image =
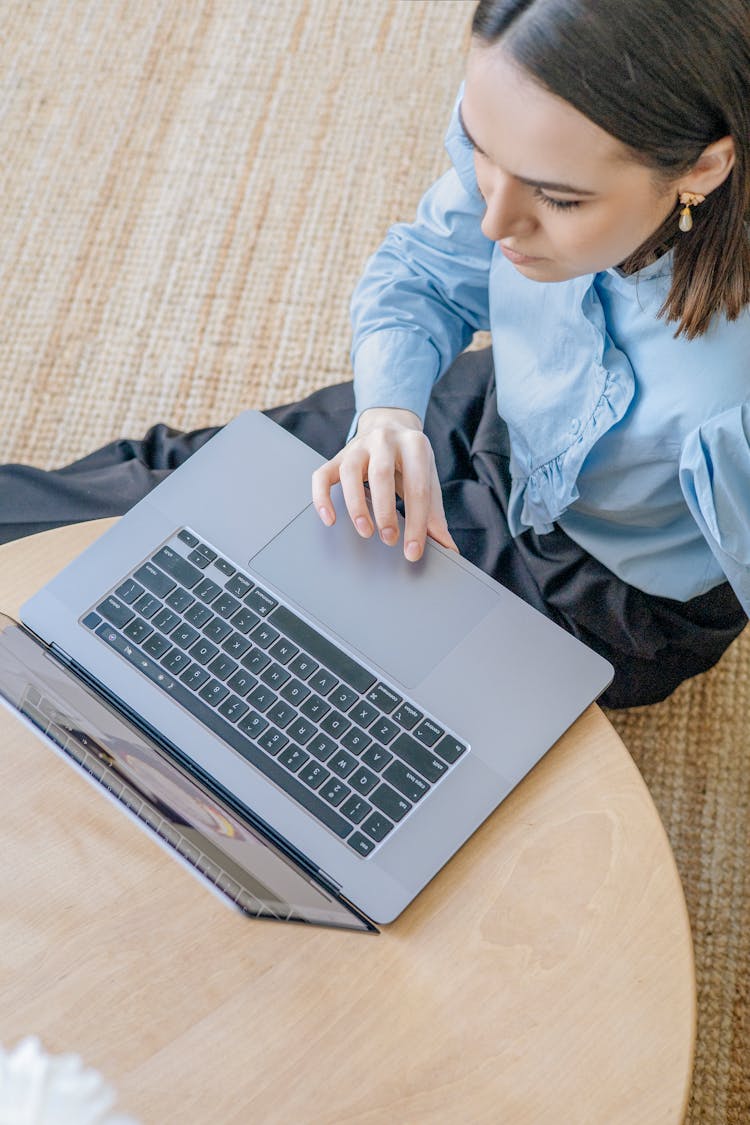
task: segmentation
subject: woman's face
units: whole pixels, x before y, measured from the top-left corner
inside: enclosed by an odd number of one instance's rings
[[[634,161],[623,145],[566,102],[541,87],[498,46],[474,45],[470,51],[461,114],[463,125],[475,149],[475,166],[479,187],[487,206],[481,229],[526,278],[546,282],[559,281],[617,266],[653,234],[677,206],[677,183],[659,183],[651,169]]]

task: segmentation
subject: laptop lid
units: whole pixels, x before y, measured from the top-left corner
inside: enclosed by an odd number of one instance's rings
[[[316,872],[305,869],[303,858],[290,855],[265,826],[253,821],[248,809],[240,809],[231,794],[221,794],[191,768],[183,764],[61,664],[18,623],[0,613],[0,701],[163,846],[227,904],[249,916],[370,932],[378,931],[364,916],[322,883]]]

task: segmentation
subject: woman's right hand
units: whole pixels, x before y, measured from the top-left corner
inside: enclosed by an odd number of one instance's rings
[[[320,518],[329,527],[335,522],[335,511],[330,494],[332,485],[340,482],[348,513],[358,533],[365,538],[372,536],[376,527],[383,542],[390,546],[398,543],[399,535],[395,498],[397,494],[403,498],[405,509],[404,555],[408,561],[416,561],[422,557],[427,534],[447,548],[458,550],[447,526],[432,446],[423,432],[420,418],[410,411],[396,408],[373,408],[362,412],[355,437],[334,457],[314,472],[312,479],[312,497]],[[372,515],[366,499],[365,482],[369,485]]]

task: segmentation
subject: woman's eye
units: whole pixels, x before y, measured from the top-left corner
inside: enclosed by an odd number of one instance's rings
[[[534,188],[534,194],[544,205],[556,210],[567,210],[581,206],[581,201],[563,201],[555,199],[547,195],[539,188]]]

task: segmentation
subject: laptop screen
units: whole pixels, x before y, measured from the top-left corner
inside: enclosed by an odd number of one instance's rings
[[[0,614],[0,698],[38,734],[131,815],[221,897],[246,914],[257,917],[368,931],[376,928],[331,893],[227,801],[212,790],[64,666],[16,622]]]

